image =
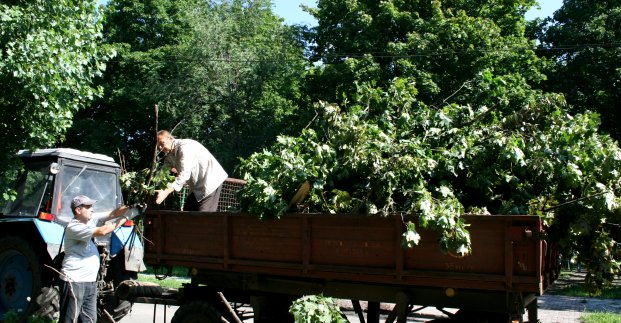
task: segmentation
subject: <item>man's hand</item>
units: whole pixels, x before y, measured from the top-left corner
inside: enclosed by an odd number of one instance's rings
[[[127,218],[123,216],[113,220],[107,222],[100,226],[95,228],[92,235],[96,237],[104,236],[115,230],[124,224],[127,220]]]
[[[171,190],[172,189],[167,189],[165,190],[155,190],[156,194],[156,204],[161,204],[167,197],[170,194]]]

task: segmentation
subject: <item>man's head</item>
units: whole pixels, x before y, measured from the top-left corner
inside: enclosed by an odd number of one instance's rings
[[[173,144],[174,138],[169,132],[165,130],[162,130],[158,132],[157,139],[157,148],[167,154],[171,152],[174,148]]]
[[[92,215],[92,207],[96,202],[96,200],[93,200],[88,197],[84,195],[78,195],[72,199],[71,206],[75,218],[82,222],[87,222],[91,219]]]

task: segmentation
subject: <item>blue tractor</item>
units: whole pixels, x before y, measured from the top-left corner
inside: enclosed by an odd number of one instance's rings
[[[111,157],[70,149],[60,148],[31,151],[21,151],[17,154],[23,162],[24,167],[16,177],[15,188],[17,195],[14,200],[5,204],[0,215],[0,321],[4,321],[9,310],[16,314],[19,321],[24,321],[34,313],[54,318],[58,310],[58,291],[50,287],[56,274],[52,267],[52,261],[59,252],[65,225],[74,217],[70,208],[72,198],[77,195],[86,195],[98,201],[94,212],[110,212],[124,203],[119,182],[120,166]],[[125,225],[109,235],[96,240],[101,256],[101,266],[99,278],[98,322],[117,321],[128,313],[131,307],[129,302],[120,300],[115,294],[115,289],[122,281],[137,278],[137,273],[145,269],[143,262],[143,246],[136,233],[133,221],[128,221]],[[141,207],[136,207],[129,213],[134,216],[141,213]]]

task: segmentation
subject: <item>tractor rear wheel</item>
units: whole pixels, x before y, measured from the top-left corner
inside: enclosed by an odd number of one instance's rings
[[[30,243],[21,238],[12,236],[0,238],[0,321],[3,321],[7,312],[14,311],[19,315],[19,321],[25,320],[26,315],[33,313],[37,306],[36,302],[30,301],[41,291],[42,285],[42,274],[41,265],[36,253],[32,248]]]

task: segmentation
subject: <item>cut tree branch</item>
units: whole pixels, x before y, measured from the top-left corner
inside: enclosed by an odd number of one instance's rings
[[[607,191],[603,192],[602,192],[587,196],[568,201],[551,207],[541,210],[543,212],[547,212],[561,207],[567,205],[571,204],[584,200],[592,198],[598,196],[608,193]]]

